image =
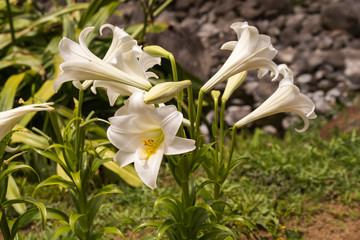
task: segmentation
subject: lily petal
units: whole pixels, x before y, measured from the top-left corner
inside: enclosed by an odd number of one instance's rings
[[[144,92],[135,92],[130,97],[123,107],[116,112],[115,116],[109,119],[111,124],[107,131],[107,134],[110,142],[119,149],[119,153],[116,155],[116,159],[122,166],[129,163],[134,162],[135,168],[139,176],[146,185],[152,188],[156,188],[156,180],[161,163],[164,154],[175,154],[188,152],[195,149],[195,140],[175,137],[183,119],[182,113],[178,112],[175,106],[160,106],[156,108],[152,105],[146,105],[144,102]],[[124,154],[124,159],[121,158]]]
[[[195,141],[192,139],[187,139],[175,136],[175,137],[171,143],[171,144],[166,146],[166,148],[164,152],[164,154],[168,155],[172,155],[181,154],[187,152],[193,151],[195,148]]]
[[[54,104],[52,103],[43,103],[39,104],[35,104],[27,105],[1,112],[0,113],[0,140],[9,132],[12,130],[12,129],[16,124],[25,114],[33,112],[44,111],[52,111],[53,109],[50,105]]]
[[[272,115],[283,112],[289,112],[294,113],[298,115],[303,119],[304,123],[304,127],[300,130],[295,131],[301,132],[305,131],[309,125],[309,119],[313,119],[316,118],[316,114],[314,113],[315,105],[311,99],[305,95],[301,93],[298,87],[293,84],[292,73],[290,69],[286,67],[282,66],[281,68],[281,72],[285,77],[280,81],[278,89],[262,104],[252,112],[233,125],[238,128],[246,124],[254,121],[258,119],[266,117]]]
[[[113,33],[113,39],[111,44],[103,59],[98,57],[89,50],[86,43],[86,39],[88,35],[95,27],[88,27],[82,30],[79,37],[79,44],[67,38],[63,38],[60,42],[59,47],[60,53],[65,62],[60,65],[61,73],[54,83],[54,90],[57,91],[64,82],[73,81],[74,86],[83,90],[90,86],[93,82],[92,91],[96,94],[96,87],[107,88],[110,104],[113,105],[119,95],[130,95],[137,90],[149,90],[152,86],[147,78],[152,77],[157,77],[156,74],[146,71],[156,64],[160,64],[160,58],[154,58],[145,53],[133,38],[123,30],[110,24],[103,24],[100,29],[100,35],[104,28],[110,28]],[[79,81],[85,81],[83,84]]]
[[[262,77],[268,70],[272,71],[275,79],[278,75],[278,69],[276,65],[272,60],[277,53],[277,52],[272,45],[268,36],[259,34],[258,30],[254,27],[248,25],[247,22],[239,22],[231,25],[231,27],[236,33],[239,41],[232,41],[225,43],[221,48],[227,50],[232,50],[232,52],[227,60],[217,73],[201,88],[205,93],[210,91],[215,86],[225,80],[238,73],[252,69],[259,69],[259,77]]]
[[[149,187],[153,189],[157,187],[156,181],[164,153],[164,147],[165,146],[161,145],[155,154],[154,154],[147,160],[136,160],[134,165],[135,169],[143,183]],[[137,154],[142,154],[138,152],[137,152]]]

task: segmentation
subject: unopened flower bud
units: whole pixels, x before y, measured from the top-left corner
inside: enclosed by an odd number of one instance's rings
[[[217,90],[212,90],[211,93],[212,98],[215,100],[215,99],[219,99],[221,92]]]
[[[159,46],[155,45],[151,45],[143,48],[144,51],[148,54],[153,57],[159,57],[168,58],[171,53]]]
[[[158,84],[153,87],[145,94],[144,98],[144,102],[147,104],[153,104],[164,103],[170,100],[176,96],[181,90],[191,85],[191,81],[189,80],[183,80],[185,81],[175,82],[166,82]]]
[[[244,71],[234,75],[228,79],[223,96],[222,97],[223,100],[227,101],[232,94],[244,81],[247,75],[247,71]]]

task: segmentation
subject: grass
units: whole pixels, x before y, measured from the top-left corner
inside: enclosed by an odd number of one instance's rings
[[[305,220],[321,210],[324,203],[334,201],[351,206],[357,206],[360,199],[360,166],[359,162],[360,150],[360,137],[354,132],[337,136],[329,141],[322,140],[318,135],[320,122],[318,121],[305,133],[299,134],[292,130],[288,130],[281,139],[257,129],[253,134],[245,133],[240,134],[236,154],[240,156],[247,156],[246,161],[233,171],[223,190],[229,197],[231,211],[249,218],[263,231],[267,232],[275,238],[283,234],[288,221],[292,219]],[[139,224],[144,222],[152,217],[151,205],[143,206],[148,202],[165,193],[180,194],[176,186],[169,181],[170,171],[163,166],[158,179],[159,189],[153,190],[146,187],[134,188],[119,182],[127,197],[113,194],[106,198],[105,203],[101,208],[96,225],[102,226],[106,223],[122,219],[126,222],[119,225],[124,233],[131,233],[130,229],[134,229]],[[44,188],[37,197],[41,199],[46,203],[61,209],[67,209],[71,213],[72,205],[70,199],[65,192],[61,194],[57,188]],[[45,231],[35,235],[33,229],[39,229],[39,226],[31,226],[25,231],[24,239],[48,239],[53,230],[50,222]],[[287,230],[288,239],[297,239],[301,231],[295,227]],[[349,212],[343,214],[355,219],[359,218],[358,214]],[[151,239],[151,228],[146,234],[138,239]],[[23,188],[31,194],[31,184]],[[132,218],[135,222],[125,221],[127,217]],[[203,177],[205,172],[198,175]],[[104,239],[114,239],[110,237]]]

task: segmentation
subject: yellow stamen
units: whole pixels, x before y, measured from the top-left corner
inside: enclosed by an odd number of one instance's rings
[[[164,136],[163,133],[160,133],[155,139],[149,138],[148,139],[142,138],[141,140],[143,143],[144,148],[141,150],[141,154],[140,159],[145,160],[149,160],[149,159],[152,155],[156,153],[159,147],[163,141],[164,140]]]

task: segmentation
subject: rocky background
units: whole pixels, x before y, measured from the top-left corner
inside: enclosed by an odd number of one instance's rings
[[[176,59],[184,68],[204,81],[208,79],[219,69],[229,56],[230,52],[220,50],[221,45],[227,41],[236,40],[236,33],[229,27],[233,23],[239,21],[247,21],[258,28],[259,32],[270,36],[274,47],[279,51],[274,61],[278,64],[285,63],[293,70],[295,77],[295,83],[300,87],[301,91],[313,99],[316,104],[316,114],[330,118],[338,109],[339,103],[343,106],[353,106],[357,101],[355,97],[360,87],[360,1],[354,0],[175,0],[155,20],[169,23],[169,29],[161,34],[152,34],[147,36],[146,43],[159,45],[173,53]],[[247,79],[241,88],[235,93],[235,97],[230,101],[225,120],[231,125],[264,101],[277,87],[277,83],[271,82],[268,77],[260,80],[256,78],[256,71],[249,72]],[[132,0],[121,4],[118,10],[122,13],[124,17],[114,16],[110,18],[109,22],[120,27],[124,27],[142,22],[143,16],[139,1]],[[265,127],[267,131],[273,132],[280,128],[288,128],[293,120],[286,114],[268,118],[259,124]],[[211,111],[206,117],[211,118]],[[225,86],[221,84],[220,89]]]
[[[176,0],[155,20],[168,22],[171,26],[165,33],[149,35],[145,42],[152,44],[157,44],[172,52],[179,63],[186,69],[206,82],[222,65],[231,52],[220,50],[221,45],[226,42],[237,39],[235,33],[230,27],[233,22],[244,21],[257,27],[260,33],[269,35],[275,48],[279,51],[275,59],[276,64],[285,63],[293,70],[295,77],[295,82],[303,92],[315,101],[317,114],[330,117],[337,110],[336,103],[346,106],[353,105],[356,100],[355,96],[360,87],[360,1],[352,0],[194,0]],[[255,71],[249,73],[246,81],[229,103],[226,120],[231,125],[265,100],[277,87],[277,83],[270,82],[268,78],[258,80]],[[136,1],[130,1],[121,5],[119,10],[125,14],[128,22],[118,18],[111,18],[110,22],[124,27],[128,24],[138,23],[142,21],[142,13]],[[284,115],[271,118],[271,126],[278,125],[287,128],[291,123],[289,118],[284,119]],[[267,131],[275,131],[274,127],[266,126]]]

